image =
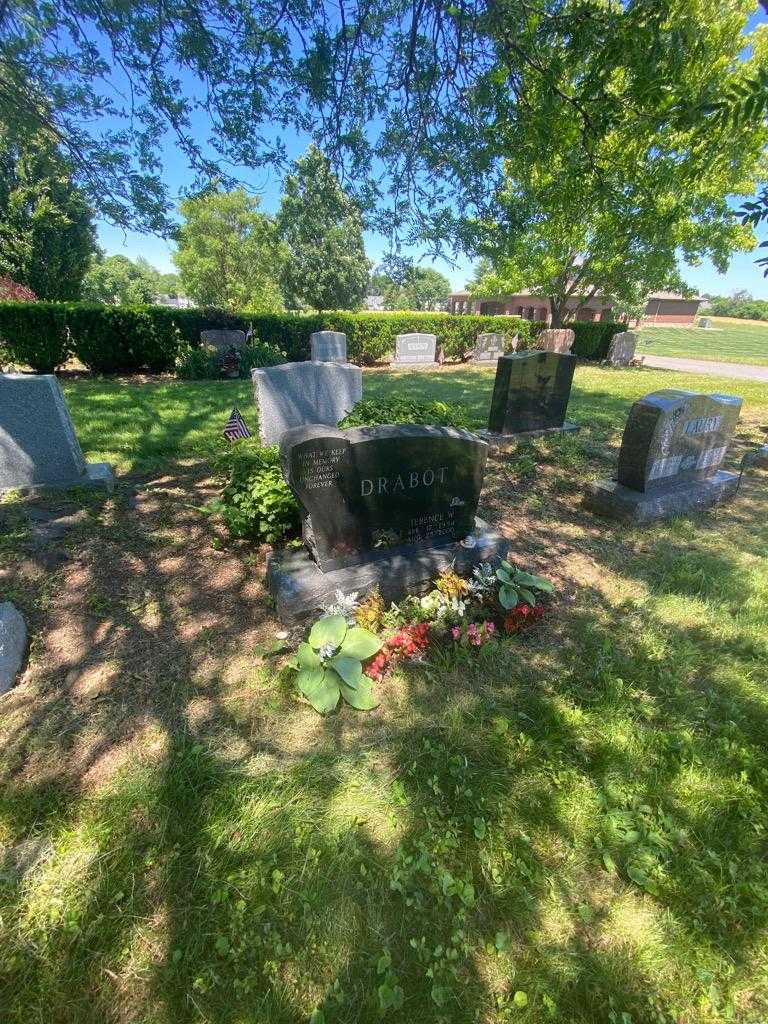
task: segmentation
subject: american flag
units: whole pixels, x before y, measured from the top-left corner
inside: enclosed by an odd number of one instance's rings
[[[223,431],[224,436],[231,442],[241,439],[246,439],[252,436],[236,405],[234,406],[229,419]]]

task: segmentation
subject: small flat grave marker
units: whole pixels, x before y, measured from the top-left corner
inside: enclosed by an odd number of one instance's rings
[[[706,508],[731,496],[736,491],[738,476],[720,469],[737,424],[742,401],[740,397],[717,394],[703,394],[673,389],[666,389],[647,395],[632,405],[622,439],[616,480],[601,480],[589,486],[586,503],[595,511],[615,517],[645,522]]]

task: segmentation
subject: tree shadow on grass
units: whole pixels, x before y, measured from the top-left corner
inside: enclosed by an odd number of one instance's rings
[[[395,1002],[385,1019],[399,1021],[560,1020],[663,1020],[695,1015],[714,982],[723,993],[753,984],[752,961],[766,926],[764,862],[766,708],[756,673],[765,658],[765,633],[755,634],[760,582],[751,564],[766,536],[761,504],[751,483],[728,510],[643,532],[600,522],[545,488],[546,514],[530,511],[511,532],[514,558],[558,578],[563,599],[548,627],[469,661],[431,655],[423,665],[409,664],[383,689],[383,708],[366,717],[344,709],[324,721],[286,695],[267,668],[254,673],[254,644],[277,630],[263,597],[263,561],[214,550],[212,527],[188,506],[204,501],[205,478],[192,471],[186,481],[169,474],[105,505],[68,543],[70,557],[53,575],[45,601],[28,605],[36,635],[31,675],[3,706],[0,840],[7,851],[36,836],[49,842],[52,853],[24,873],[0,880],[0,998],[10,1021],[301,1022],[318,1006],[326,1022],[378,1022],[381,998]],[[22,594],[41,581],[31,552]],[[713,629],[706,617],[719,602],[728,628]]]

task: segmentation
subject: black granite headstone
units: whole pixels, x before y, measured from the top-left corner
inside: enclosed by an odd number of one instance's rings
[[[489,419],[489,431],[498,434],[515,434],[563,428],[577,359],[574,355],[551,352],[530,351],[502,356],[498,361]]]
[[[445,427],[406,425],[390,425],[342,430],[314,425],[288,430],[280,443],[283,473],[301,508],[304,540],[321,571],[360,564],[383,550],[397,546],[416,545],[440,539],[460,539],[473,532],[488,446],[471,432]]]
[[[738,486],[738,475],[720,469],[737,424],[742,401],[739,397],[716,394],[709,395],[672,389],[666,389],[647,395],[632,406],[624,432],[620,453],[616,480],[599,480],[588,485],[586,499],[588,506],[599,513],[642,523],[704,509],[734,494]]]
[[[716,394],[709,395],[672,389],[665,389],[648,395],[633,404],[624,432],[619,457],[617,479],[619,484],[643,492],[668,489],[686,480],[704,479],[714,474],[721,465],[738,421],[742,401],[739,397]]]

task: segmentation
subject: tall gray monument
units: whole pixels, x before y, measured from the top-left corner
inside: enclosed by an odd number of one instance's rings
[[[347,363],[347,337],[345,333],[332,331],[323,331],[310,334],[311,360],[317,361]]]
[[[354,407],[362,398],[362,370],[358,367],[347,363],[303,361],[252,370],[255,400],[258,409],[260,438],[264,445],[278,444],[285,430],[311,424],[320,424],[335,427]]]
[[[0,493],[17,490],[28,493],[47,488],[65,488],[73,486],[102,487],[111,491],[114,485],[113,471],[107,463],[86,463],[82,453],[60,385],[54,375],[0,374]]]

